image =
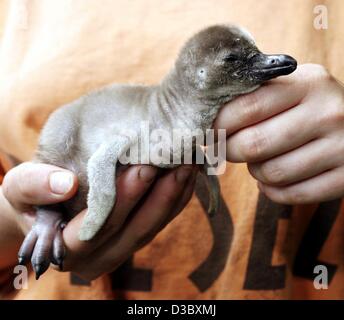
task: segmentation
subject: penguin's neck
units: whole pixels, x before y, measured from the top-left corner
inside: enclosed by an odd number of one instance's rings
[[[155,87],[153,95],[156,115],[162,116],[169,124],[170,128],[183,127],[193,129],[200,129],[204,131],[212,126],[214,120],[222,104],[218,99],[204,99],[196,93],[194,89],[189,87],[178,75],[174,68],[163,80],[159,86]]]

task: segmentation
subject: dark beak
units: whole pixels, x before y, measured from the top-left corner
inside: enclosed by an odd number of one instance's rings
[[[297,67],[297,61],[293,58],[287,55],[266,55],[262,53],[258,53],[250,59],[250,72],[252,76],[258,80],[263,81],[269,80],[282,75],[287,75],[293,72]]]

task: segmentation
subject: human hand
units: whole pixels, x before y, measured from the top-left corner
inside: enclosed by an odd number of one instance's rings
[[[72,173],[66,170],[53,166],[39,164],[35,164],[28,162],[15,167],[6,174],[0,190],[0,269],[5,269],[17,263],[18,259],[18,252],[25,235],[30,231],[33,224],[35,222],[34,205],[43,204],[51,204],[66,200],[72,196],[77,190],[77,183],[76,179]],[[60,179],[65,177],[65,183]]]
[[[69,199],[76,193],[78,186],[78,182],[76,176],[71,172],[62,168],[46,164],[40,164],[29,162],[25,162],[8,171],[4,178],[1,188],[4,196],[7,201],[7,206],[12,213],[24,235],[29,231],[34,223],[35,219],[35,212],[34,205],[49,205],[65,201]]]
[[[112,214],[104,227],[95,238],[90,241],[79,241],[78,234],[86,209],[69,222],[64,231],[64,239],[67,251],[64,263],[64,270],[72,271],[84,279],[91,280],[103,274],[114,270],[125,261],[136,251],[152,240],[168,223],[182,211],[192,196],[197,171],[197,167],[183,166],[169,171],[154,183],[154,179],[157,172],[156,168],[148,166],[132,166],[117,178],[117,200]],[[118,230],[119,222],[123,226]],[[141,167],[145,169],[142,175]],[[147,193],[148,188],[152,190]]]
[[[214,125],[215,129],[226,129],[228,137],[227,142],[227,160],[234,162],[247,162],[249,170],[253,177],[257,179],[260,190],[273,201],[286,204],[300,204],[324,201],[344,196],[344,87],[331,76],[321,65],[302,65],[291,75],[270,81],[253,93],[235,99],[222,108]]]
[[[168,171],[166,175],[160,178],[153,184],[157,173],[157,169],[149,166],[132,166],[121,174],[117,180],[117,201],[112,214],[104,227],[93,240],[86,242],[78,240],[78,234],[86,209],[71,220],[63,231],[63,237],[66,249],[66,256],[64,260],[64,271],[72,271],[87,280],[92,280],[104,273],[114,270],[137,250],[154,238],[156,234],[176,216],[185,206],[191,197],[193,191],[197,168],[190,166],[182,166],[176,169]],[[11,170],[4,179],[3,188],[5,196],[19,214],[21,211],[32,212],[32,205],[56,203],[68,199],[76,192],[77,182],[74,175],[67,181],[72,182],[67,192],[62,195],[57,195],[51,192],[51,185],[49,179],[56,170],[61,170],[66,173],[72,173],[50,165],[26,163]],[[26,217],[23,229],[27,231],[34,222],[33,215]],[[57,187],[61,191],[63,183],[58,183]]]

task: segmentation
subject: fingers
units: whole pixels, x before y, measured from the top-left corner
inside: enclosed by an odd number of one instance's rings
[[[192,166],[186,165],[180,167],[167,175],[164,179],[159,180],[150,194],[142,206],[134,216],[128,225],[123,236],[127,236],[129,241],[133,235],[134,243],[138,245],[153,237],[159,228],[170,215],[175,208],[177,202],[180,198],[187,182],[192,176],[194,170]]]
[[[121,175],[117,181],[117,200],[113,211],[109,218],[91,246],[86,245],[84,248],[95,249],[95,242],[97,242],[97,247],[106,241],[121,229],[127,218],[130,213],[147,191],[153,182],[157,174],[158,170],[156,167],[145,165],[143,166],[138,166],[134,167],[125,174]]]
[[[289,109],[303,102],[306,97],[312,95],[311,92],[318,92],[319,90],[312,90],[314,86],[320,86],[324,83],[328,83],[329,73],[321,65],[307,64],[299,66],[295,72],[285,77],[278,78],[268,82],[255,91],[251,93],[238,97],[223,107],[220,111],[214,123],[214,129],[226,129],[228,136],[239,130],[260,122]]]
[[[86,210],[79,214],[70,221],[64,230],[64,237],[65,241],[68,245],[68,252],[82,256],[89,254],[95,250],[111,236],[115,234],[121,227],[132,210],[151,185],[157,173],[157,169],[150,166],[131,166],[120,175],[117,179],[117,200],[112,213],[104,227],[95,238],[90,241],[80,241],[77,235],[86,211]]]
[[[344,112],[343,103],[344,95],[343,88],[323,67],[315,65],[303,65],[293,75],[273,81],[252,95],[245,96],[240,100],[244,107],[248,104],[254,105],[240,110],[233,100],[234,108],[226,110],[232,103],[225,107],[223,112],[235,119],[218,119],[216,125],[226,128],[230,134],[227,144],[227,159],[234,162],[247,162],[250,173],[259,181],[259,185],[263,192],[273,201],[288,204],[298,204],[324,201],[343,196],[344,185],[343,180],[343,170],[344,160],[342,156],[344,151],[343,136],[343,126]],[[283,88],[278,88],[278,83],[283,84]],[[275,86],[276,91],[269,90]]]
[[[2,187],[5,196],[14,208],[22,211],[31,210],[31,205],[45,205],[57,203],[71,198],[77,190],[78,185],[76,176],[70,171],[51,165],[26,162],[12,169],[5,175]]]
[[[232,134],[240,129],[244,128],[269,118],[290,108],[300,103],[307,89],[306,85],[297,81],[298,77],[293,74],[287,77],[278,79],[268,82],[268,83],[252,93],[238,97],[223,107],[220,111],[214,123],[214,129],[227,129],[227,135]]]
[[[234,162],[253,162],[265,160],[294,149],[316,138],[321,135],[322,129],[316,123],[317,120],[307,121],[314,115],[310,105],[301,105],[286,111],[256,125],[242,130],[234,134],[227,139],[227,160]]]
[[[224,128],[229,136],[227,146],[227,160],[234,162],[255,162],[265,160],[294,149],[320,136],[333,129],[334,124],[343,114],[340,104],[342,94],[338,92],[338,85],[333,82],[323,68],[313,65],[303,65],[294,73],[286,77],[273,80],[253,93],[237,98],[224,107],[220,112],[214,124],[215,129]],[[326,84],[321,86],[319,83]]]
[[[191,177],[188,181],[182,194],[176,204],[174,209],[171,214],[166,221],[162,225],[160,229],[161,230],[177,216],[186,206],[190,200],[193,194],[195,186],[196,179],[199,171],[197,167],[195,168]]]
[[[332,200],[338,198],[342,197],[344,186],[344,167],[339,167],[341,168],[334,169],[312,178],[295,184],[284,187],[275,187],[260,183],[258,185],[261,191],[274,202],[293,205],[300,204],[314,203]]]
[[[311,142],[297,149],[290,152],[263,162],[260,162],[248,164],[248,168],[253,177],[265,184],[280,186],[286,185],[312,177],[343,164],[344,164],[343,153],[344,155],[344,146],[334,140],[326,138],[322,138]]]
[[[178,200],[182,195],[185,187],[189,179],[191,179],[193,171],[192,166],[183,166],[169,172],[158,180],[140,208],[134,213],[124,227],[122,231],[115,235],[95,252],[92,255],[92,259],[84,258],[84,263],[76,265],[74,261],[65,260],[65,268],[77,268],[79,275],[87,279],[93,279],[103,273],[108,272],[113,270],[143,244],[151,240],[158,232],[162,225],[172,214]]]
[[[152,166],[145,165],[143,166],[136,166],[125,175],[124,175],[118,179],[117,186],[118,193],[117,194],[118,200],[112,213],[102,231],[102,238],[104,238],[106,234],[111,235],[115,234],[122,226],[127,216],[135,206],[151,185],[157,174],[157,168]]]

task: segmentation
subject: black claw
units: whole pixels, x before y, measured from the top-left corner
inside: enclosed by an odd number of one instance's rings
[[[36,280],[38,280],[42,273],[42,269],[40,264],[36,265],[33,266],[35,272],[36,278]]]
[[[59,266],[59,270],[62,271],[63,271],[63,259],[59,258],[61,259],[57,259],[57,265]]]
[[[38,280],[46,271],[52,263],[59,266],[61,271],[63,267],[64,249],[61,229],[62,229],[67,225],[64,223],[59,224],[62,217],[62,212],[41,208],[36,211],[36,221],[35,228],[28,233],[18,253],[18,263],[21,265],[25,265],[31,261],[32,268],[35,273],[36,280]],[[60,225],[61,230],[56,228],[57,224]]]
[[[34,272],[35,270],[36,280],[38,280],[43,273],[47,270],[47,266],[46,268],[43,264],[34,264],[33,266]]]
[[[209,210],[208,212],[208,216],[211,218],[213,218],[215,216],[216,212],[216,210]]]

